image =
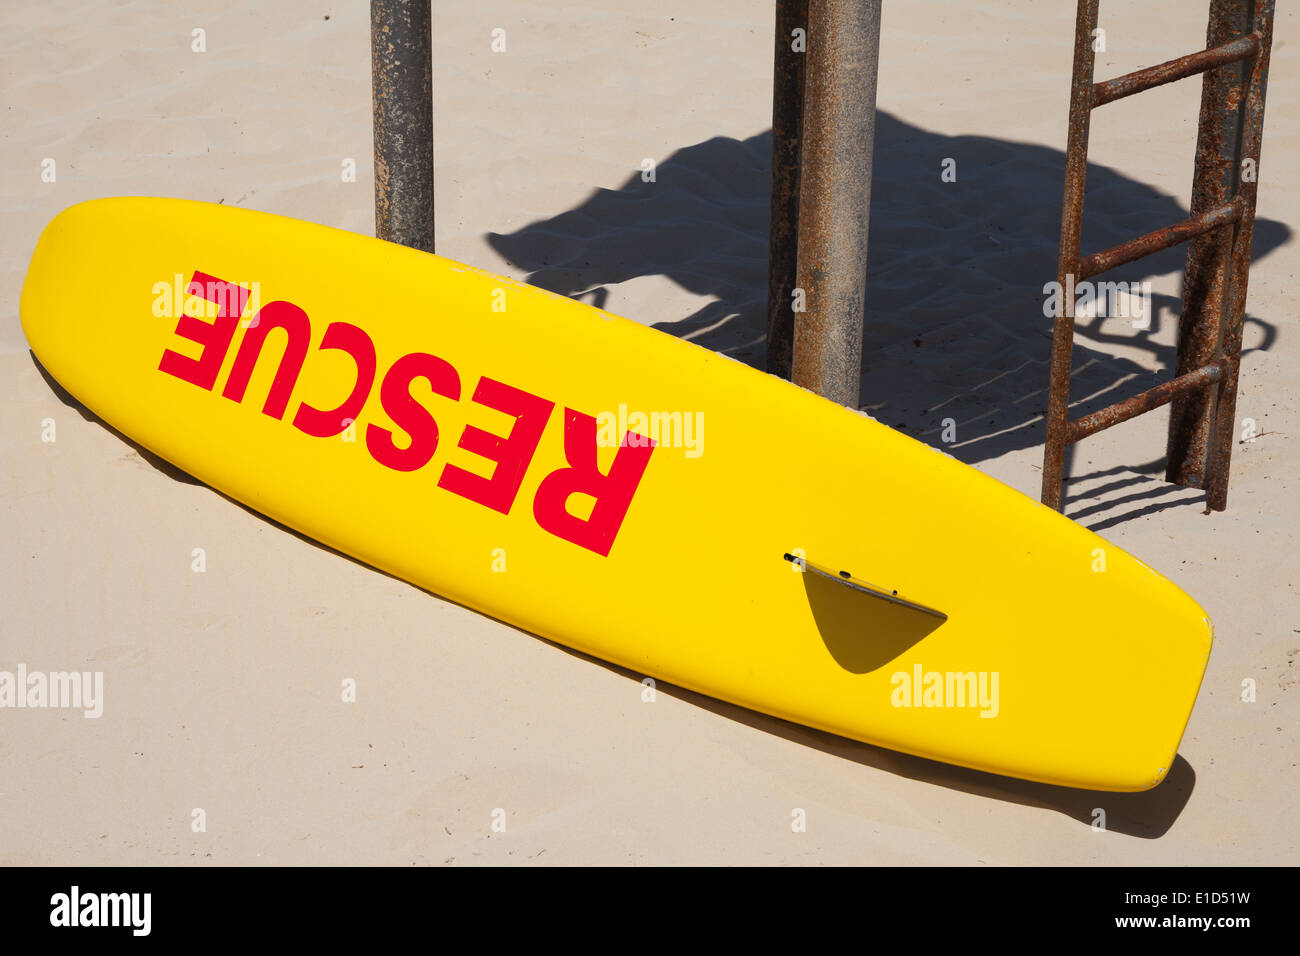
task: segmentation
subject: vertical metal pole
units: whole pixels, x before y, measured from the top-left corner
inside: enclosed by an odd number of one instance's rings
[[[768,303],[767,372],[787,379],[791,376],[794,327],[792,292],[796,284],[798,246],[797,239],[804,86],[808,21],[808,0],[776,0],[773,100]],[[803,30],[802,36],[796,39],[795,30]]]
[[[1229,360],[1220,387],[1208,455],[1206,482],[1208,508],[1218,511],[1225,510],[1232,448],[1236,433],[1235,409],[1254,224],[1267,77],[1270,58],[1274,7],[1274,0],[1236,0],[1251,7],[1254,31],[1260,35],[1260,49],[1256,57],[1247,63],[1247,84],[1240,97],[1241,131],[1235,165],[1238,178],[1237,199],[1241,212],[1232,247],[1221,354]],[[1253,167],[1251,176],[1242,175],[1242,160],[1249,160]]]
[[[799,189],[797,282],[805,294],[806,310],[795,314],[792,365],[793,381],[838,403],[856,408],[859,401],[862,329],[864,317],[870,194],[874,138],[881,0],[810,0],[802,137],[802,168]]]
[[[1063,470],[1066,445],[1075,308],[1074,291],[1078,268],[1095,58],[1092,36],[1097,24],[1099,0],[1078,0],[1066,153],[1066,165],[1057,277],[1060,305],[1054,320],[1041,499],[1044,504],[1056,510],[1061,511]]]
[[[371,37],[376,237],[429,252],[434,252],[434,212],[431,0],[371,0]]]
[[[1241,154],[1241,98],[1251,63],[1241,60],[1204,73],[1190,213],[1197,216],[1227,203],[1237,190]],[[1223,227],[1192,239],[1188,249],[1178,330],[1176,375],[1194,372],[1215,359],[1221,343],[1226,290],[1235,229]],[[1204,487],[1207,464],[1207,449],[1220,387],[1211,387],[1181,396],[1172,402],[1168,431],[1166,480],[1194,489]],[[1206,47],[1215,47],[1250,32],[1252,25],[1252,0],[1210,0]]]

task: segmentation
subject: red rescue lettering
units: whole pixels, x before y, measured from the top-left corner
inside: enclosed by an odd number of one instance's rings
[[[516,420],[508,436],[504,438],[468,424],[462,433],[458,447],[497,463],[493,475],[487,479],[449,463],[437,483],[440,487],[486,506],[502,514],[509,513],[543,433],[554,403],[484,376],[479,382],[472,398],[474,402],[514,416]]]
[[[349,420],[355,421],[366,401],[373,386],[377,363],[375,348],[370,338],[362,329],[348,323],[336,322],[328,326],[318,350],[332,349],[344,351],[350,355],[357,367],[356,382],[349,396],[335,409],[322,411],[302,401],[292,423],[300,430],[315,437],[331,437],[343,433]]]
[[[212,389],[233,338],[235,330],[250,293],[248,288],[218,279],[196,270],[187,288],[187,292],[218,304],[217,317],[212,324],[182,313],[178,319],[174,334],[203,346],[200,357],[193,359],[170,350],[165,350],[158,367],[163,372],[208,390]]]
[[[564,453],[570,467],[556,470],[544,479],[538,489],[534,503],[534,517],[545,531],[607,557],[655,447],[654,441],[637,433],[628,432],[607,475],[600,472],[597,463],[597,423],[596,418],[565,408]],[[567,511],[567,501],[573,494],[586,494],[595,499],[589,519],[583,521]]]
[[[538,526],[549,533],[602,556],[608,556],[655,449],[655,441],[629,430],[606,473],[599,471],[596,418],[565,407],[563,438],[566,465],[543,477],[534,496],[532,514]],[[507,516],[511,511],[554,409],[554,402],[484,375],[478,381],[470,401],[513,417],[514,422],[505,436],[469,424],[461,431],[457,448],[493,463],[488,477],[451,463],[445,464],[435,486]],[[398,357],[383,377],[378,398],[393,426],[410,437],[400,448],[391,429],[372,423],[366,425],[365,444],[376,463],[399,472],[414,472],[429,464],[438,449],[439,429],[433,414],[410,394],[415,379],[424,379],[434,394],[455,402],[461,400],[461,379],[455,367],[438,356],[418,351]],[[286,334],[285,347],[262,412],[282,421],[309,350],[312,326],[305,310],[287,301],[274,301],[263,308],[246,331],[221,394],[232,402],[242,402],[269,332],[281,328]],[[211,392],[230,347],[250,289],[195,271],[187,291],[218,304],[216,321],[210,323],[182,315],[174,333],[203,347],[198,360],[165,349],[158,369]],[[356,365],[356,376],[348,395],[333,409],[320,409],[301,400],[293,419],[294,428],[317,439],[337,436],[362,413],[377,378],[377,350],[369,335],[355,324],[331,322],[317,349],[345,351]],[[589,517],[579,518],[567,508],[574,495],[589,497],[592,503]]]
[[[399,358],[388,371],[381,385],[381,402],[388,417],[411,436],[410,445],[400,450],[393,441],[392,431],[370,423],[366,431],[367,448],[376,461],[394,470],[406,472],[417,470],[429,462],[437,448],[439,432],[434,417],[410,395],[409,388],[415,378],[425,378],[435,394],[454,400],[460,399],[461,387],[457,371],[443,359],[424,353],[412,353]]]
[[[277,419],[282,419],[308,351],[311,335],[309,318],[303,309],[287,301],[277,301],[268,304],[261,309],[244,335],[222,394],[226,398],[236,402],[242,401],[267,335],[274,329],[283,329],[287,334],[286,346],[263,408],[263,413]]]

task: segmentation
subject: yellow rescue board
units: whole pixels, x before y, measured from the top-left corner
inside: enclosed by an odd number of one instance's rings
[[[225,494],[336,549],[488,615],[644,674],[835,734],[982,770],[1075,787],[1137,792],[1158,784],[1172,764],[1206,667],[1213,629],[1203,610],[1173,583],[1089,531],[960,462],[843,407],[688,342],[533,287],[372,238],[252,211],[181,200],[126,198],[81,203],[56,216],[39,239],[22,293],[21,320],[35,356],[66,389],[119,431]]]

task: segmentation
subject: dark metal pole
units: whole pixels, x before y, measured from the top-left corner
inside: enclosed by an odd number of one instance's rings
[[[1074,292],[1078,272],[1095,58],[1093,35],[1098,17],[1098,0],[1079,0],[1077,9],[1066,156],[1066,167],[1057,277],[1059,306],[1054,320],[1041,499],[1044,505],[1061,511],[1064,460],[1066,447],[1075,305]]]
[[[795,314],[792,365],[793,381],[838,403],[855,408],[859,402],[862,327],[864,319],[868,229],[874,134],[881,0],[810,0],[798,217],[798,287],[804,290],[806,310]]]
[[[1236,434],[1235,409],[1255,213],[1267,78],[1270,58],[1274,8],[1274,0],[1236,0],[1236,4],[1248,8],[1253,20],[1253,31],[1260,37],[1260,49],[1255,58],[1246,63],[1245,88],[1240,91],[1241,128],[1235,160],[1238,182],[1237,201],[1241,209],[1241,217],[1233,237],[1226,295],[1221,352],[1229,364],[1219,391],[1207,457],[1206,489],[1208,509],[1218,511],[1225,510],[1232,448]],[[1254,172],[1248,177],[1242,175],[1242,161],[1249,159]]]
[[[434,210],[431,0],[371,0],[371,35],[376,237],[429,252],[434,252]]]
[[[1190,211],[1194,216],[1227,203],[1236,191],[1237,178],[1236,161],[1240,150],[1239,99],[1248,65],[1238,60],[1204,73]],[[1190,241],[1187,254],[1177,344],[1177,374],[1181,375],[1207,365],[1218,351],[1222,332],[1222,317],[1234,228],[1218,229]],[[1204,487],[1207,447],[1219,389],[1212,388],[1178,398],[1171,406],[1168,434],[1166,480],[1194,489]],[[1218,46],[1250,31],[1249,0],[1211,0],[1207,32],[1207,48]]]
[[[777,0],[776,9],[773,97],[770,243],[769,250],[768,327],[766,370],[787,380],[791,377],[794,328],[792,293],[796,283],[798,245],[797,238],[804,87],[808,20],[808,0]],[[802,36],[796,37],[795,30],[803,30]]]

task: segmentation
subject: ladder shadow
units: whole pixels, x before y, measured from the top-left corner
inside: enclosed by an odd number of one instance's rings
[[[1162,456],[1153,461],[1133,466],[1116,466],[1069,478],[1064,483],[1064,512],[1073,520],[1098,533],[1137,518],[1152,515],[1175,507],[1204,506],[1204,491],[1182,487],[1163,480],[1166,458]],[[1099,485],[1090,484],[1102,479],[1110,479]]]
[[[1043,443],[1051,333],[1043,285],[1055,278],[1065,156],[1058,149],[980,136],[951,136],[930,132],[878,110],[860,406],[879,420],[972,464]],[[662,276],[709,301],[693,313],[658,322],[653,326],[763,369],[765,351],[771,130],[743,140],[719,136],[678,150],[658,166],[654,183],[633,174],[619,189],[597,189],[580,205],[509,234],[487,234],[492,248],[541,288],[604,306],[611,286],[643,276]],[[1104,315],[1077,323],[1071,417],[1087,414],[1172,376],[1175,358],[1171,335],[1181,305],[1174,296],[1154,295],[1148,328],[1135,328],[1133,316]],[[1089,165],[1083,248],[1086,255],[1189,215],[1173,197],[1094,162]],[[1096,279],[1139,283],[1172,273],[1181,278],[1186,249],[1180,245]],[[1260,217],[1255,226],[1254,259],[1269,255],[1293,236],[1286,224]],[[1273,323],[1248,314],[1245,351],[1271,349],[1278,333]],[[956,159],[957,182],[941,182],[943,159]]]

